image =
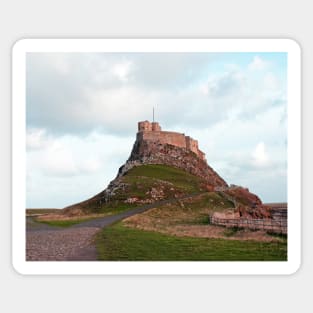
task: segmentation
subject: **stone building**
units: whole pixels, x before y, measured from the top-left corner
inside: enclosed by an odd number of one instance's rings
[[[156,142],[162,144],[167,144],[186,149],[191,151],[195,153],[200,159],[205,160],[205,155],[198,147],[198,141],[192,138],[181,133],[166,131],[162,131],[159,123],[155,122],[150,123],[149,121],[142,121],[138,122],[138,126],[137,141],[140,142],[145,141]]]

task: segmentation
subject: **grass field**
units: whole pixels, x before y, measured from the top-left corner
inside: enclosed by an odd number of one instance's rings
[[[92,218],[83,218],[79,219],[61,220],[37,220],[36,218],[35,222],[40,223],[46,224],[51,226],[64,227],[64,228],[72,226],[76,224],[78,224],[82,222],[90,220],[96,218],[94,217]]]
[[[123,261],[223,261],[287,261],[287,245],[286,241],[280,242],[268,242],[246,241],[219,239],[196,238],[171,236],[155,232],[139,230],[126,227],[119,223],[102,230],[97,239],[97,249],[100,260]]]

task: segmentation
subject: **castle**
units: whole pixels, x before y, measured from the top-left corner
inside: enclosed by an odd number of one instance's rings
[[[122,176],[133,167],[145,164],[161,164],[179,168],[191,174],[202,178],[206,183],[206,188],[212,190],[217,186],[224,187],[228,186],[226,182],[208,165],[204,154],[198,147],[198,141],[182,133],[167,131],[163,131],[157,122],[142,121],[138,123],[138,130],[135,141],[130,156],[125,164],[120,167],[118,173],[117,178]]]
[[[137,142],[144,141],[157,142],[160,144],[167,144],[178,147],[186,149],[195,153],[201,160],[205,160],[205,154],[198,147],[198,141],[192,138],[181,133],[166,131],[162,131],[159,123],[155,122],[150,123],[149,121],[142,121],[138,123]]]

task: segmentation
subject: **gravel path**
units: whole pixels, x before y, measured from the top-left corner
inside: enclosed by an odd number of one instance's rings
[[[27,237],[26,250],[26,261],[51,261],[80,260],[96,260],[96,252],[95,248],[92,244],[92,237],[101,229],[93,227],[85,227],[83,228],[73,228],[58,230],[60,229],[46,230],[35,230],[27,232],[26,237]]]
[[[114,215],[87,221],[77,224],[65,229],[60,227],[53,227],[46,224],[36,222],[30,217],[27,218],[26,222],[26,261],[96,261],[97,257],[96,248],[94,242],[95,234],[103,228],[133,215],[141,213],[149,209],[175,201],[179,199],[170,199],[136,208]],[[195,196],[198,194],[194,194],[178,198],[183,199]]]

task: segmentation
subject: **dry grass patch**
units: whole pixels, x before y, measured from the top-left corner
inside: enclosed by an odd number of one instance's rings
[[[75,216],[70,216],[63,214],[57,214],[51,213],[53,214],[46,214],[36,217],[36,221],[40,222],[57,221],[73,221],[73,220],[77,221],[81,220],[82,221],[88,219],[97,218],[105,216],[107,214],[90,214]]]
[[[214,238],[217,239],[219,238],[235,240],[253,240],[265,242],[280,241],[280,238],[274,237],[263,231],[253,231],[245,229],[230,230],[224,227],[212,225],[209,224],[209,215],[214,212],[227,210],[232,211],[229,203],[214,193],[209,193],[201,195],[181,201],[165,205],[161,207],[151,209],[141,214],[135,215],[124,220],[122,224],[128,227],[148,231],[155,231],[164,234],[182,237]]]
[[[34,209],[28,208],[26,210],[26,216],[36,216],[46,214],[59,214],[61,211],[61,209],[53,208],[38,208]]]

